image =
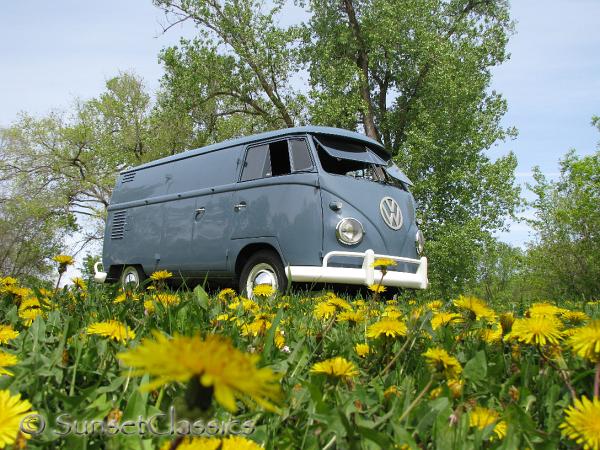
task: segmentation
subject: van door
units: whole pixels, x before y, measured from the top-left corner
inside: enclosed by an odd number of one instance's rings
[[[284,264],[318,264],[322,247],[322,219],[321,200],[316,169],[306,141],[303,137],[285,139],[267,142],[247,148],[242,169],[232,205],[234,226],[231,240],[240,240],[238,251],[247,241],[260,242],[261,238],[276,238],[283,256]]]

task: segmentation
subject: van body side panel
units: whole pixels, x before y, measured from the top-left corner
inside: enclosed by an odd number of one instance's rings
[[[246,204],[234,212],[232,240],[253,238],[256,242],[260,242],[262,237],[275,237],[280,244],[284,264],[301,265],[319,265],[322,246],[322,217],[320,205],[321,200],[318,184],[318,174],[313,172],[297,173],[242,182],[238,183],[238,189],[235,193],[234,205]]]

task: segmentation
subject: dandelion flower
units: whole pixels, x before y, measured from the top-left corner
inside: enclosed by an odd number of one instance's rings
[[[373,292],[378,293],[382,293],[386,291],[386,287],[383,285],[376,283],[377,284],[372,284],[367,287]]]
[[[371,267],[378,268],[376,267],[381,267],[396,266],[397,262],[393,259],[389,258],[378,258],[372,263]]]
[[[483,430],[487,427],[496,424],[493,431],[498,438],[503,438],[506,434],[507,424],[503,421],[499,421],[499,413],[495,410],[479,406],[477,406],[469,412],[469,421],[470,427],[474,427],[480,430]]]
[[[210,437],[187,437],[177,444],[177,450],[263,450],[263,447],[262,447],[253,441],[241,436],[232,435],[224,438]],[[173,447],[173,443],[168,440],[160,450],[168,450]]]
[[[565,410],[565,417],[564,421],[560,426],[563,435],[574,441],[585,449],[600,449],[600,399],[596,398],[590,400],[586,397],[582,395],[581,399],[575,399],[574,404]]]
[[[336,307],[337,310],[340,311],[344,310],[348,311],[352,310],[352,306],[346,301],[338,297],[332,297],[327,300],[327,303]]]
[[[487,306],[484,301],[474,297],[461,296],[453,302],[455,307],[462,311],[469,320],[480,319],[486,320],[495,319],[495,312]]]
[[[19,310],[18,315],[23,321],[24,326],[28,327],[32,325],[36,318],[43,315],[43,311],[39,308],[27,308],[29,309]]]
[[[456,379],[462,371],[462,367],[459,362],[455,357],[448,354],[447,351],[441,348],[430,348],[422,355],[426,358],[427,362],[435,373],[441,374],[450,379]]]
[[[321,320],[325,320],[331,318],[335,314],[337,310],[335,306],[330,304],[327,302],[320,302],[314,307],[313,314],[315,318]]]
[[[13,329],[12,325],[0,325],[0,344],[8,344],[8,342],[18,337],[19,333],[19,332]]]
[[[0,390],[0,449],[4,449],[8,445],[14,444],[20,432],[20,424],[27,415],[36,413],[31,410],[32,404],[26,400],[21,400],[20,394],[13,395],[7,390]]]
[[[161,293],[159,292],[153,296],[153,299],[164,307],[166,308],[170,306],[174,306],[180,303],[180,299],[179,295],[170,293]]]
[[[314,364],[311,370],[311,373],[320,374],[324,374],[334,378],[347,379],[357,376],[359,373],[355,365],[351,362],[342,357],[336,357]]]
[[[342,311],[337,317],[337,321],[341,323],[346,322],[352,325],[356,325],[363,322],[365,320],[365,316],[363,312],[355,311]]]
[[[509,333],[515,320],[514,314],[511,312],[507,312],[500,314],[500,316],[499,317],[503,335],[505,335]]]
[[[431,319],[431,325],[433,330],[437,330],[439,327],[454,323],[458,323],[463,321],[461,314],[446,312],[438,312],[433,315]]]
[[[83,291],[87,290],[87,286],[85,282],[82,278],[78,277],[75,277],[71,279],[71,280],[75,288],[81,291]]]
[[[393,337],[406,336],[407,332],[407,327],[405,323],[395,319],[383,319],[368,327],[366,334],[367,338],[378,338],[383,335],[387,337]]]
[[[173,277],[172,273],[166,270],[158,270],[160,271],[153,272],[150,276],[149,278],[154,281],[159,282],[160,282],[164,281]]]
[[[237,410],[236,398],[250,406],[257,404],[270,411],[278,411],[274,403],[281,399],[280,377],[269,368],[258,368],[259,355],[246,354],[235,348],[229,339],[211,334],[204,339],[199,336],[187,337],[177,335],[171,339],[155,331],[153,339],[146,338],[136,348],[119,354],[118,358],[126,365],[134,369],[133,376],[152,375],[153,381],[141,387],[147,391],[169,383],[195,381],[208,390],[210,396],[232,413]]]
[[[581,357],[589,360],[593,362],[600,362],[600,320],[594,320],[586,326],[575,329],[572,336],[568,339],[567,343],[574,353]]]
[[[220,301],[224,303],[228,303],[236,299],[237,296],[236,291],[230,288],[227,288],[222,290],[218,293],[217,297]]]
[[[455,398],[459,398],[462,394],[463,389],[464,385],[464,381],[463,381],[459,379],[451,379],[447,380],[447,385],[454,399]]]
[[[517,319],[513,324],[511,332],[504,337],[507,340],[515,339],[522,343],[530,345],[536,345],[543,346],[547,344],[558,344],[562,337],[561,326],[560,321],[550,316],[539,315],[534,317]]]
[[[255,286],[254,287],[252,292],[254,296],[263,297],[265,298],[270,297],[275,294],[275,290],[272,285],[268,284],[259,284]]]
[[[14,277],[6,276],[8,277],[0,278],[0,285],[5,286],[13,286],[17,284],[17,279],[14,278]]]
[[[96,322],[87,327],[86,333],[90,335],[97,335],[109,338],[119,342],[126,343],[127,341],[135,338],[135,334],[127,325],[115,320],[111,320],[104,322]]]
[[[478,331],[478,335],[480,339],[489,344],[493,344],[501,341],[502,337],[502,327],[498,324],[492,324],[491,328],[483,328]]]
[[[553,317],[559,314],[565,310],[554,305],[547,303],[535,303],[526,311],[525,316],[528,317],[538,317],[540,316]]]
[[[15,366],[19,362],[17,357],[14,355],[0,350],[0,375],[4,375],[13,376],[13,373],[6,369],[6,367],[10,367]]]
[[[357,343],[354,348],[358,356],[362,358],[366,357],[369,353],[370,352],[370,348],[368,344],[364,343]]]
[[[74,259],[72,256],[66,255],[58,255],[54,257],[53,256],[52,260],[56,262],[61,266],[66,266],[74,264]]]
[[[583,323],[589,320],[589,316],[585,313],[580,311],[574,311],[566,310],[561,313],[562,319],[573,324],[578,325]]]
[[[434,300],[434,301],[429,302],[426,304],[427,308],[433,311],[436,311],[440,309],[443,305],[442,301],[438,300]]]

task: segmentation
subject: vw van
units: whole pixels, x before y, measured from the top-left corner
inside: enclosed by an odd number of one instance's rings
[[[411,182],[393,162],[391,157],[379,143],[359,133],[329,127],[296,127],[235,139],[163,158],[121,172],[111,197],[105,231],[102,262],[95,265],[95,280],[136,286],[155,270],[168,270],[181,279],[215,279],[235,281],[241,293],[251,296],[255,285],[267,284],[280,291],[293,282],[362,285],[380,284],[402,288],[425,289],[428,285],[426,257],[422,255],[424,240],[415,217],[415,201],[410,191]],[[372,264],[378,258],[388,258],[397,262],[384,273]]]

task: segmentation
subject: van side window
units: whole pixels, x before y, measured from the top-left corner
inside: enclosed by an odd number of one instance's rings
[[[273,142],[269,144],[270,155],[272,171],[271,176],[277,176],[289,174],[291,173],[291,169],[288,151],[287,140]]]
[[[293,171],[304,171],[312,169],[313,166],[308,147],[306,141],[303,139],[289,139],[289,147],[291,159],[292,161]]]
[[[247,181],[271,176],[271,162],[269,152],[269,144],[249,148],[246,155],[241,181]]]

